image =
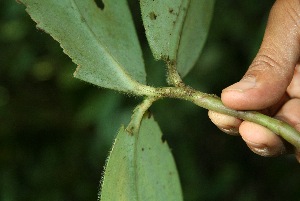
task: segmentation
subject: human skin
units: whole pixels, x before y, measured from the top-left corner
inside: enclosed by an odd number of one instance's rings
[[[226,88],[222,92],[221,97],[222,101],[226,106],[236,110],[258,110],[263,113],[287,122],[300,132],[300,65],[299,61],[300,51],[300,0],[277,0],[271,9],[265,33],[260,49],[246,73],[240,81]],[[229,134],[240,135],[252,151],[263,156],[276,156],[289,153],[295,153],[297,159],[300,163],[300,150],[296,150],[280,137],[269,130],[259,125],[214,112],[209,111],[209,116],[213,123],[217,125],[221,130]]]

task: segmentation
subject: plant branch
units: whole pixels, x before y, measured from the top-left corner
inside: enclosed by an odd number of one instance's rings
[[[126,131],[133,135],[138,133],[140,127],[141,121],[144,115],[149,108],[156,99],[157,101],[157,97],[155,97],[151,96],[153,97],[148,97],[140,104],[134,109],[133,114],[131,118],[131,120],[129,124],[126,128]]]
[[[282,137],[287,141],[293,145],[298,150],[300,150],[300,132],[298,131],[288,124],[284,122],[277,119],[272,118],[255,111],[239,111],[228,108],[224,105],[219,97],[215,95],[201,92],[186,86],[182,83],[182,85],[176,87],[152,88],[150,95],[153,96],[151,104],[148,102],[149,107],[155,101],[162,98],[174,98],[186,100],[190,101],[199,106],[213,111],[231,116],[258,124],[263,126],[267,128],[276,134]]]
[[[199,106],[213,111],[231,116],[248,121],[262,125],[283,138],[288,142],[294,146],[298,150],[300,150],[300,132],[295,129],[291,126],[285,122],[272,118],[268,116],[255,111],[239,111],[228,108],[224,105],[219,97],[215,95],[211,94],[204,93],[196,90],[190,87],[185,85],[179,75],[174,64],[171,61],[167,62],[168,70],[168,81],[175,87],[170,87],[156,88],[144,85],[140,85],[138,90],[139,94],[136,95],[142,95],[147,97],[142,104],[138,106],[135,110],[132,120],[127,128],[129,130],[133,133],[139,128],[140,120],[147,109],[151,106],[153,102],[159,99],[166,98],[174,98],[186,100],[190,101]]]
[[[235,117],[241,119],[262,125],[283,138],[294,146],[298,150],[300,150],[300,133],[294,128],[285,122],[272,118],[268,116],[255,111],[238,111],[228,108],[221,102],[220,98],[213,95],[205,94],[196,91],[190,99],[190,100],[197,105],[210,110]]]

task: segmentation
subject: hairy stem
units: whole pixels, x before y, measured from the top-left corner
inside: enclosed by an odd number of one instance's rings
[[[151,95],[155,97],[154,101],[163,98],[174,98],[186,100],[190,101],[199,106],[213,111],[231,116],[258,124],[263,126],[267,128],[276,134],[279,135],[294,146],[298,150],[300,150],[300,135],[299,131],[298,131],[288,124],[284,122],[277,119],[272,118],[255,111],[239,111],[228,108],[223,104],[219,97],[215,95],[211,94],[207,94],[193,89],[187,86],[181,85],[183,86],[176,87],[152,88],[156,91],[151,91]]]
[[[155,101],[159,99],[166,98],[174,98],[186,100],[190,101],[199,106],[207,109],[213,111],[231,116],[248,121],[261,125],[267,128],[284,139],[291,144],[298,150],[300,150],[300,132],[295,129],[291,126],[285,122],[267,116],[255,111],[239,111],[228,108],[224,105],[219,97],[215,95],[211,94],[204,93],[196,90],[188,86],[183,83],[174,66],[172,67],[171,62],[168,65],[168,78],[171,83],[174,87],[153,88],[153,87],[142,85],[139,86],[139,90],[140,94],[147,97],[144,102],[135,109],[136,113],[132,116],[137,120],[132,120],[127,129],[132,131],[132,132],[139,128],[140,120],[145,112],[151,105]],[[138,116],[137,118],[133,116]]]
[[[131,118],[131,120],[129,124],[126,128],[126,131],[133,135],[137,133],[138,133],[143,116],[155,100],[157,100],[157,97],[155,97],[151,96],[153,97],[148,97],[140,104],[134,109],[133,114]]]
[[[167,61],[167,80],[169,84],[174,86],[177,87],[184,87],[185,85],[180,76],[176,68],[175,62],[173,61]]]

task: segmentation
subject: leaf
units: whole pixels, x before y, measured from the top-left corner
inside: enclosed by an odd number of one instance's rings
[[[142,13],[142,17],[148,41],[151,49],[155,58],[176,62],[177,69],[182,77],[186,75],[191,70],[200,54],[207,36],[212,15],[213,12],[214,0],[155,0],[157,1],[149,0],[140,0],[140,4]]]
[[[141,51],[131,15],[126,0],[114,0],[104,1],[104,10],[100,9],[93,0],[18,0],[27,6],[26,10],[37,23],[37,27],[50,34],[53,38],[59,42],[67,55],[69,55],[78,66],[74,76],[78,78],[96,85],[103,87],[127,92],[136,90],[136,86],[140,83],[146,83],[146,75]]]
[[[158,125],[153,118],[144,117],[138,134],[132,135],[127,132],[122,126],[117,136],[106,166],[102,187],[101,196],[101,201],[114,201],[118,200],[127,201],[183,201],[179,179],[174,160],[167,144],[161,140],[162,134]]]

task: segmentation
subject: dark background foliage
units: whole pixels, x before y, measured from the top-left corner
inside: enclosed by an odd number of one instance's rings
[[[79,201],[96,199],[105,160],[117,131],[121,124],[128,123],[132,109],[142,100],[96,87],[73,78],[72,74],[76,67],[52,38],[45,33],[35,28],[35,24],[25,12],[25,7],[12,0],[1,0],[0,5],[0,153],[0,201],[55,200],[70,200]],[[254,200],[299,200],[299,188],[300,180],[299,165],[292,156],[273,158],[263,158],[252,153],[239,137],[231,137],[220,132],[208,119],[207,111],[184,101],[172,100],[163,100],[158,102],[151,108],[174,154],[181,178],[185,201],[204,200],[208,201],[227,200],[247,201]],[[274,1],[268,0],[237,1],[231,0],[217,1],[209,37],[203,52],[195,68],[184,80],[196,89],[211,93],[219,94],[223,88],[239,80],[259,48],[269,11]],[[129,1],[142,43],[150,84],[158,86],[165,85],[165,73],[161,62],[154,61],[145,40],[138,7],[138,1]]]

